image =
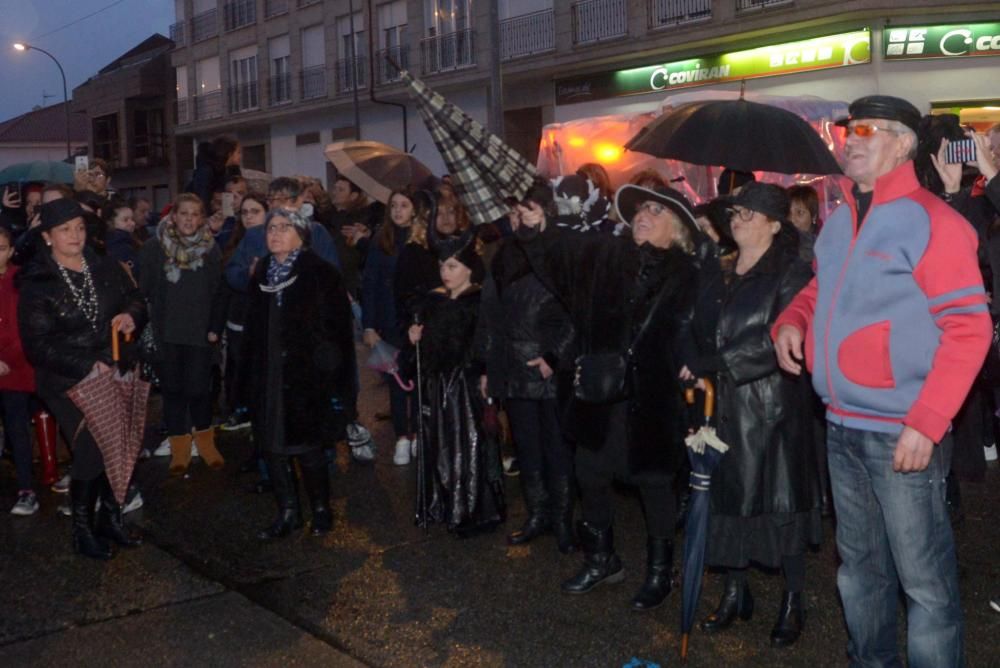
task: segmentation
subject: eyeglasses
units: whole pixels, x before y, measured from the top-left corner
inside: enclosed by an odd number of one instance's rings
[[[267,226],[266,231],[268,234],[283,233],[295,227],[292,223],[272,223]]]
[[[277,203],[286,203],[292,201],[293,198],[287,195],[272,195],[267,198],[268,204]]]
[[[751,221],[755,213],[753,210],[740,207],[733,207],[729,209],[730,216],[738,216],[742,221],[747,222]]]
[[[645,201],[637,207],[636,213],[645,211],[654,216],[658,216],[669,209],[664,204],[653,201]]]
[[[872,124],[860,123],[844,126],[845,137],[849,137],[853,134],[863,138],[869,138],[879,132],[889,132],[894,134],[898,134],[898,130],[877,126]]]

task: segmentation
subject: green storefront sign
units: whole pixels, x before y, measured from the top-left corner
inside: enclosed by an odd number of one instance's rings
[[[884,54],[886,60],[969,57],[996,55],[1000,55],[1000,23],[980,23],[975,24],[928,26],[894,27],[886,27],[883,32]]]
[[[556,80],[556,104],[568,104],[592,100],[670,90],[722,82],[849,66],[871,62],[870,31],[864,30],[807,40],[632,69],[599,73]]]

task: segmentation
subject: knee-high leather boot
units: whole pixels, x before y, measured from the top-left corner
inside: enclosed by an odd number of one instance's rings
[[[519,479],[528,513],[528,517],[523,526],[519,529],[509,534],[507,540],[510,545],[518,545],[527,543],[539,536],[551,532],[551,525],[549,511],[549,496],[546,489],[544,477],[540,471],[528,471],[522,470]]]
[[[569,554],[576,551],[578,544],[573,522],[574,506],[576,491],[571,477],[555,477],[550,482],[549,489],[551,501],[552,527],[556,538],[559,551],[564,554]]]
[[[269,457],[268,462],[268,471],[274,486],[274,492],[278,509],[278,513],[274,522],[268,527],[260,531],[257,535],[258,540],[267,541],[281,538],[302,527],[302,517],[299,501],[297,479],[290,461],[287,457]]]
[[[101,502],[101,506],[98,512],[95,527],[95,534],[114,542],[120,546],[129,548],[136,547],[142,544],[141,538],[127,527],[124,522],[122,508],[115,497],[106,474],[102,473],[98,479],[101,484],[99,492]]]
[[[583,521],[578,528],[584,553],[584,566],[578,574],[562,584],[562,591],[569,594],[584,594],[602,584],[621,583],[624,579],[624,569],[618,556],[614,551],[612,526],[605,529],[599,529]]]
[[[72,531],[72,541],[75,552],[94,559],[107,560],[111,559],[113,555],[110,544],[106,540],[94,534],[94,509],[102,482],[100,478],[90,480],[83,480],[71,479],[70,486],[71,505],[73,526]]]
[[[330,506],[330,492],[329,471],[325,456],[321,449],[314,453],[300,457],[300,464],[302,471],[303,483],[310,503],[312,515],[311,524],[311,533],[314,537],[326,534],[332,529],[333,523],[332,512]]]

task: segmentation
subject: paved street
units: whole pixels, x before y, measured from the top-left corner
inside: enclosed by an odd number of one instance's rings
[[[211,473],[196,459],[189,479],[168,480],[166,458],[141,462],[137,474],[147,505],[130,517],[145,532],[146,544],[104,565],[73,556],[69,550],[69,520],[54,513],[58,497],[45,491],[40,514],[18,519],[5,514],[15,495],[11,465],[4,461],[0,486],[0,660],[0,666],[454,666],[542,666],[619,667],[636,658],[663,666],[678,665],[680,590],[661,609],[640,615],[625,607],[642,575],[644,538],[638,498],[623,492],[617,518],[617,540],[628,574],[626,582],[578,598],[561,595],[557,584],[576,570],[580,558],[559,556],[550,537],[523,548],[508,548],[502,532],[459,541],[438,527],[425,532],[412,525],[412,467],[394,467],[389,422],[375,422],[374,413],[388,410],[383,392],[366,372],[363,420],[372,427],[380,448],[375,466],[359,466],[339,449],[333,479],[335,530],[322,540],[301,535],[270,545],[258,545],[253,534],[273,517],[273,500],[243,492],[254,476],[237,472],[248,451],[244,435],[223,436],[221,448],[228,461],[223,473]],[[716,637],[693,634],[690,666],[842,666],[846,641],[835,588],[832,524],[822,549],[808,557],[808,625],[801,643],[788,650],[771,650],[766,639],[777,609],[781,578],[755,571],[750,579],[758,607],[752,620]],[[970,666],[996,666],[1000,660],[1000,616],[988,609],[989,594],[1000,592],[997,510],[1000,505],[1000,471],[992,469],[985,484],[964,486],[967,519],[958,536]],[[508,478],[509,529],[524,519],[516,478]],[[719,576],[707,576],[700,615],[707,614],[720,592]]]

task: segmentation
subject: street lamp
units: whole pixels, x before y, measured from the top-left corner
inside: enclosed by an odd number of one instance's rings
[[[34,50],[42,53],[50,58],[57,66],[60,72],[62,79],[64,98],[65,126],[66,139],[67,161],[72,158],[70,130],[70,119],[66,78],[63,68],[57,59],[49,52],[41,48],[24,43],[14,43],[13,48],[18,51],[25,51]]]

